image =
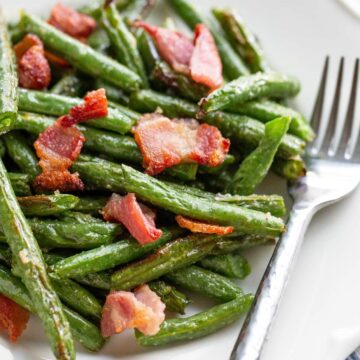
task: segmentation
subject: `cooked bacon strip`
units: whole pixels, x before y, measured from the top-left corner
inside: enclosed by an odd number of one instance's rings
[[[134,26],[140,27],[147,31],[155,41],[158,50],[163,59],[172,66],[174,70],[181,72],[188,73],[189,71],[190,60],[194,49],[192,42],[187,36],[180,32],[154,26],[142,21],[137,21]]]
[[[103,117],[108,114],[108,104],[105,89],[102,88],[97,90],[89,92],[84,98],[84,103],[73,107],[70,111],[68,115],[62,116],[59,120],[61,126],[65,127],[69,127],[80,122]]]
[[[203,233],[210,234],[225,235],[230,234],[233,232],[234,228],[231,226],[222,226],[206,223],[196,220],[184,217],[180,215],[178,215],[174,218],[180,227],[187,229],[194,233]]]
[[[222,71],[222,65],[218,50],[210,30],[203,24],[197,24],[195,28],[194,41],[192,42],[187,36],[180,32],[154,26],[142,21],[136,21],[135,26],[143,28],[151,35],[155,42],[158,50],[163,59],[172,66],[173,69],[179,72],[189,74],[194,81],[202,84],[208,87],[212,90],[219,88],[223,84]]]
[[[165,320],[165,306],[157,295],[146,284],[134,289],[134,293],[125,291],[112,292],[108,295],[102,312],[101,329],[102,336],[107,337],[121,332],[127,328],[136,328],[146,335],[154,335],[159,331],[161,323]]]
[[[13,49],[15,53],[17,59],[20,59],[25,53],[28,50],[33,46],[38,46],[43,47],[43,43],[38,36],[32,34],[28,34],[23,37],[21,41],[14,45]]]
[[[230,148],[230,140],[224,138],[217,127],[206,124],[201,124],[198,128],[196,134],[196,144],[195,149],[189,156],[189,158],[198,163],[205,166],[214,167],[218,166],[222,164]]]
[[[204,24],[197,24],[195,28],[194,49],[190,62],[190,71],[192,79],[197,82],[206,85],[212,90],[219,88],[223,84],[222,71],[222,64],[217,47],[210,31]]]
[[[180,119],[171,120],[160,114],[154,113],[142,116],[134,130],[134,136],[143,156],[143,165],[149,175],[155,175],[161,172],[165,169],[184,162],[196,162],[202,165],[213,167],[220,165],[224,160],[230,146],[230,141],[222,137],[221,133],[216,127],[205,124],[199,125],[196,120]]]
[[[130,193],[123,197],[116,194],[113,194],[103,210],[103,216],[106,221],[113,221],[122,223],[128,230],[133,237],[142,245],[156,241],[162,234],[161,230],[156,228],[155,221],[156,216],[155,211],[144,205],[137,202],[135,195],[136,194]]]
[[[34,145],[37,154],[40,159],[39,164],[43,171],[40,175],[36,177],[34,186],[42,190],[52,191],[56,190],[65,191],[72,191],[83,190],[84,186],[77,173],[71,174],[68,170],[81,151],[85,139],[81,132],[73,125],[79,122],[106,116],[108,111],[107,106],[107,100],[104,89],[100,89],[89,93],[84,98],[84,103],[74,107],[70,110],[69,114],[58,118],[56,122],[41,133]]]
[[[40,39],[36,36],[28,33],[19,43],[14,46],[14,51],[17,57],[18,65],[19,82],[20,86],[29,89],[40,90],[46,88],[50,84],[51,78],[51,72],[49,64],[46,58],[43,45]]]
[[[10,341],[14,342],[21,336],[27,325],[30,315],[28,311],[20,306],[10,299],[0,294],[0,330],[5,330],[8,334]]]
[[[43,171],[35,180],[34,186],[41,191],[53,191],[58,190],[63,192],[72,191],[83,190],[84,186],[77,173],[71,174],[68,170],[81,151],[83,143],[85,139],[81,132],[76,127],[65,128],[59,124],[59,119],[53,125],[48,127],[44,132],[42,132],[34,144],[36,153],[40,160],[39,165]]]
[[[27,34],[22,40],[15,45],[14,45],[13,49],[17,58],[18,59],[22,59],[21,58],[27,50],[29,50],[32,46],[36,46],[37,45],[42,47],[43,48],[44,47],[42,41],[35,35],[31,34]],[[71,65],[67,62],[67,61],[52,53],[45,50],[44,54],[47,60],[55,65],[63,67],[67,67]]]
[[[50,18],[47,22],[59,30],[81,41],[85,42],[86,40],[91,34],[96,27],[96,21],[91,17],[84,14],[79,13],[71,8],[65,6],[58,2],[52,9]]]
[[[50,63],[56,66],[64,68],[71,67],[70,63],[65,60],[57,55],[45,50],[45,56],[46,58],[49,62]]]

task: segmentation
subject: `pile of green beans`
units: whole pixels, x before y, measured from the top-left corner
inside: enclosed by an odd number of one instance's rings
[[[283,197],[277,194],[263,195],[256,192],[270,170],[291,182],[307,174],[303,156],[307,143],[316,137],[306,117],[282,101],[299,93],[300,85],[296,78],[273,71],[257,39],[238,14],[228,9],[214,8],[209,16],[198,10],[187,0],[166,0],[192,32],[200,22],[209,28],[222,63],[223,85],[215,90],[193,79],[191,71],[181,71],[166,59],[157,39],[135,25],[136,20],[144,20],[155,5],[155,0],[99,0],[77,10],[95,19],[97,26],[85,41],[72,37],[32,14],[23,11],[18,24],[7,24],[0,8],[0,217],[0,293],[39,317],[56,358],[63,360],[75,360],[74,339],[89,351],[100,351],[106,341],[101,334],[102,311],[106,296],[113,291],[133,291],[138,285],[147,284],[165,305],[167,313],[158,333],[149,337],[135,330],[137,344],[147,347],[194,339],[211,334],[241,317],[251,306],[254,297],[239,283],[251,273],[251,266],[243,250],[263,246],[273,246],[285,229],[284,218],[287,212]],[[148,175],[143,168],[147,159],[133,134],[139,121],[147,113],[159,113],[171,119],[192,119],[216,127],[232,144],[222,163],[216,167],[185,161],[164,171],[156,177]],[[85,138],[82,151],[69,170],[78,174],[85,187],[84,192],[66,193],[40,193],[34,184],[41,170],[34,146],[36,139],[60,117],[82,104],[85,93],[104,87],[108,102],[107,116],[75,125]],[[113,192],[122,195],[133,193],[138,200],[157,211],[156,225],[163,233],[156,241],[142,245],[118,222],[104,220],[102,212]],[[43,42],[46,56],[53,54],[66,61],[66,67],[51,63],[51,82],[48,89],[36,90],[19,87],[17,63],[12,46],[30,32]],[[180,227],[175,220],[177,215],[212,225],[232,227],[232,234],[193,233]],[[193,293],[209,298],[215,305],[191,316],[186,315]],[[170,18],[164,25],[168,30],[176,29]]]

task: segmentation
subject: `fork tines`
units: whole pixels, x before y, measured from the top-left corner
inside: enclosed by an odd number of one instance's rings
[[[339,111],[343,90],[343,82],[345,62],[344,57],[341,57],[338,69],[334,93],[333,95],[330,113],[327,117],[323,115],[324,104],[327,90],[328,76],[330,64],[329,55],[325,60],[322,76],[311,120],[314,130],[318,136],[310,146],[310,155],[331,158],[341,158],[347,160],[352,159],[355,152],[359,133],[359,121],[355,121],[355,115],[358,79],[359,73],[359,58],[356,59],[353,71],[351,89],[345,117],[339,118]]]

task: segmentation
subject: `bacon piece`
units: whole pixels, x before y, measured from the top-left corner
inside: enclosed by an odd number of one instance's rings
[[[50,83],[51,79],[51,72],[49,64],[45,57],[43,48],[39,46],[32,46],[29,50],[28,49],[18,62],[19,84],[22,87],[28,89],[41,90],[48,87]]]
[[[17,43],[13,48],[14,51],[17,59],[20,59],[25,53],[28,50],[33,46],[39,46],[43,48],[43,44],[39,37],[33,34],[26,34],[22,39],[22,40]]]
[[[178,215],[174,218],[180,227],[187,229],[194,233],[203,233],[210,234],[225,235],[230,234],[233,232],[234,228],[231,226],[222,226],[206,223],[196,220],[184,217],[180,215]]]
[[[134,26],[140,27],[147,31],[155,41],[158,50],[163,59],[173,67],[173,69],[180,72],[189,73],[189,69],[190,61],[194,48],[192,41],[187,36],[180,32],[154,26],[142,21],[137,21]]]
[[[154,113],[142,116],[134,130],[134,136],[143,156],[143,165],[149,175],[155,175],[167,168],[185,162],[196,162],[203,165],[215,167],[221,164],[224,160],[230,146],[230,141],[222,137],[221,133],[216,127],[205,124],[199,125],[196,120],[177,119],[171,120],[160,114]]]
[[[58,2],[52,9],[50,18],[47,22],[59,30],[79,40],[84,42],[90,35],[96,27],[96,21],[91,17],[84,14],[79,13],[71,8],[65,6]]]
[[[188,156],[189,158],[198,163],[205,166],[214,167],[219,166],[224,161],[225,157],[228,152],[230,148],[230,140],[224,138],[218,128],[207,124],[201,124],[197,130],[196,137],[196,147],[194,152]]]
[[[0,330],[4,330],[8,333],[9,339],[14,343],[21,335],[25,329],[29,320],[30,314],[27,310],[20,306],[10,299],[0,294]]]
[[[18,66],[19,82],[20,86],[29,89],[40,90],[46,88],[50,84],[51,78],[51,72],[50,67],[45,55],[43,44],[37,36],[28,33],[19,43],[14,46],[14,51],[18,61]]]
[[[218,50],[212,35],[208,28],[203,24],[197,24],[195,28],[194,49],[190,62],[190,71],[192,79],[196,82],[206,85],[212,90],[219,88],[223,84],[222,71],[222,63],[219,55]]]
[[[70,109],[69,114],[62,116],[59,120],[61,126],[65,127],[69,127],[77,123],[82,122],[89,120],[106,116],[108,113],[107,101],[105,89],[102,88],[97,90],[89,92],[84,98],[84,103],[74,107]]]
[[[84,186],[77,173],[71,174],[68,169],[79,154],[82,148],[83,143],[85,139],[81,132],[76,127],[64,128],[60,124],[58,119],[53,125],[48,127],[44,132],[42,132],[34,144],[37,155],[40,158],[39,165],[43,171],[35,180],[34,186],[40,190],[46,191],[53,191],[57,190],[65,192],[72,191],[83,190]]]
[[[121,332],[127,328],[136,328],[146,335],[154,335],[159,331],[161,323],[165,320],[165,306],[161,301],[157,294],[152,291],[146,283],[135,289],[134,293],[126,291],[113,292],[108,295],[102,312],[101,327],[102,336],[107,337]]]
[[[43,48],[44,47],[42,41],[35,35],[31,34],[27,34],[24,38],[13,47],[13,49],[17,58],[18,59],[22,59],[21,58],[27,50],[28,50],[33,46],[37,45],[42,47]],[[71,65],[65,60],[52,53],[45,50],[44,49],[44,54],[46,58],[49,62],[61,67],[67,67]]]
[[[156,228],[155,223],[156,214],[153,210],[143,204],[137,202],[135,195],[136,194],[130,193],[123,197],[116,194],[113,194],[103,210],[103,216],[106,221],[114,221],[122,223],[128,230],[133,237],[142,245],[156,241],[162,234],[161,230]]]
[[[45,50],[45,56],[46,58],[49,62],[50,63],[56,66],[64,68],[71,67],[70,63],[65,60],[62,58],[50,52]]]

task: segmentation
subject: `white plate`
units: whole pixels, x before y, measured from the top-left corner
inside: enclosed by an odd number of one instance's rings
[[[267,360],[310,360],[314,359],[343,360],[360,342],[360,283],[359,279],[360,269],[359,255],[360,251],[360,190],[338,205],[323,211],[316,217],[311,225],[294,272],[280,307],[279,313],[262,359]],[[334,0],[227,0],[221,4],[214,0],[199,0],[195,3],[205,11],[211,6],[228,5],[238,9],[251,27],[258,34],[271,61],[278,69],[298,76],[303,84],[303,90],[297,101],[298,106],[306,115],[310,115],[325,55],[329,54],[336,62],[342,54],[347,58],[348,71],[355,57],[359,55],[360,22]],[[130,331],[113,338],[99,354],[89,354],[78,348],[78,359],[85,360],[91,359],[158,360],[179,359],[196,360],[205,358],[212,359],[227,359],[242,322],[238,322],[216,334],[191,342],[163,348],[143,350],[137,347]],[[0,338],[0,360],[48,359],[52,357],[38,319],[32,318],[30,325],[17,345],[9,344],[5,338]],[[248,255],[254,270],[243,286],[246,290],[255,291],[270,255],[271,248],[250,250]],[[15,17],[20,7],[44,15],[56,1],[47,0],[0,0],[0,4],[9,16]],[[157,10],[157,14],[165,15],[169,12],[162,7]],[[85,1],[63,1],[74,6]],[[349,71],[344,75],[346,82],[350,75]],[[283,189],[283,184],[277,184],[278,189]]]

